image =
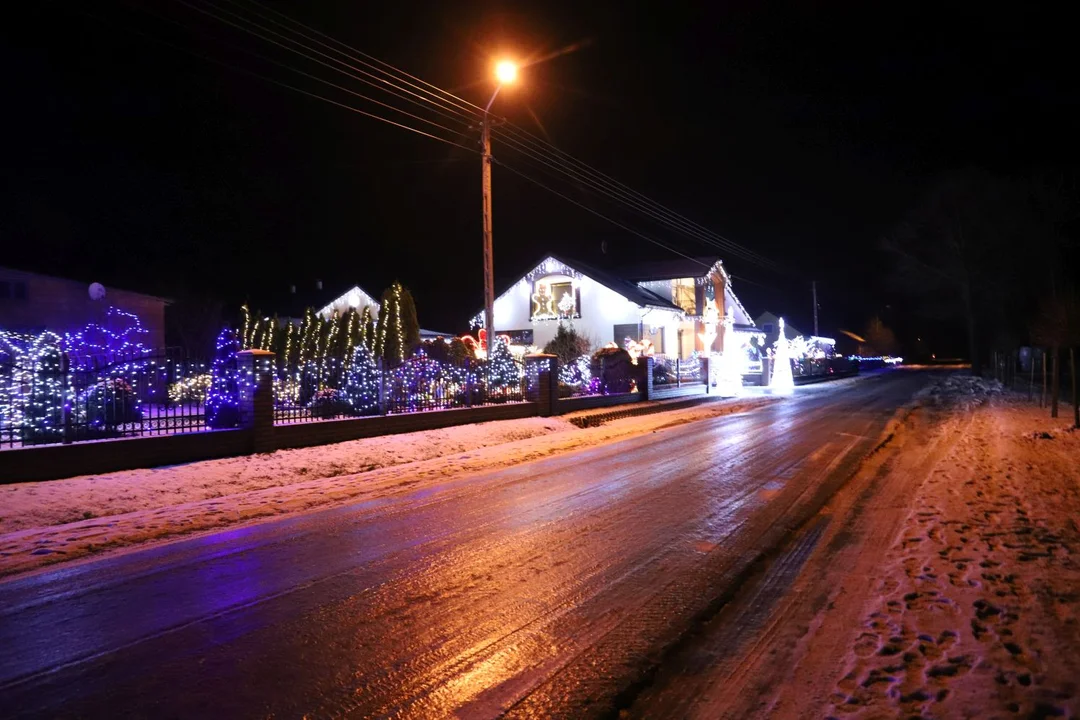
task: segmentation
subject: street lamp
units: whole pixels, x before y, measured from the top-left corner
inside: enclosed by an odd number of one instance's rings
[[[482,131],[482,202],[483,224],[484,299],[485,299],[485,326],[489,351],[494,340],[494,284],[493,277],[491,155],[490,132],[491,123],[489,111],[502,86],[513,83],[517,79],[518,66],[509,60],[501,60],[494,66],[495,77],[498,82],[492,95],[485,108],[481,127]]]

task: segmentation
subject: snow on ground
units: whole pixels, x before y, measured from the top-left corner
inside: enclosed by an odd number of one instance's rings
[[[994,383],[954,373],[935,381],[890,422],[885,441],[830,503],[742,587],[735,599],[700,627],[679,651],[666,659],[658,678],[627,711],[629,717],[821,719],[936,718],[1039,718],[1077,715],[1080,703],[1080,432]]]
[[[869,600],[862,623],[845,659],[827,714],[838,717],[1049,717],[1075,714],[1080,708],[1080,514],[1080,434],[1013,395],[1005,395],[997,384],[965,376],[953,376],[926,394],[932,404],[973,415],[968,429],[916,492],[900,533],[885,558],[876,596]]]
[[[470,473],[495,469],[697,420],[749,409],[774,401],[765,397],[711,402],[691,408],[613,421],[597,428],[580,430],[566,418],[531,418],[475,424],[227,459],[42,482],[0,486],[0,576],[109,549],[204,530],[344,501],[378,498],[448,481]]]

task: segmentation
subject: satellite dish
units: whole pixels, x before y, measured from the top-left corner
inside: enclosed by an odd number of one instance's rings
[[[95,282],[90,285],[88,290],[90,298],[95,301],[99,301],[105,298],[106,294],[106,289],[102,284]]]

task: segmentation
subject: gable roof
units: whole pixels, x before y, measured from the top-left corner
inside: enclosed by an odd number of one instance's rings
[[[618,275],[634,282],[645,282],[657,280],[667,280],[679,278],[695,278],[707,276],[712,269],[721,259],[717,256],[702,256],[693,258],[685,257],[629,264],[617,268]]]
[[[682,308],[665,298],[619,275],[613,274],[577,260],[567,258],[552,254],[547,256],[573,269],[640,306],[683,312]]]

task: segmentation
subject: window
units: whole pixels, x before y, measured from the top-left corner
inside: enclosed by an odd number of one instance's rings
[[[765,323],[761,326],[766,335],[772,334],[773,330],[773,323]]]
[[[613,338],[615,343],[621,347],[625,347],[627,340],[638,341],[642,340],[641,333],[641,324],[633,323],[635,324],[620,324],[614,325],[613,332]]]
[[[696,288],[696,284],[692,277],[672,280],[673,298],[673,302],[689,315],[697,315]]]
[[[537,279],[533,284],[533,292],[531,297],[530,320],[547,320],[580,318],[580,291],[573,279],[566,276],[556,275]]]

